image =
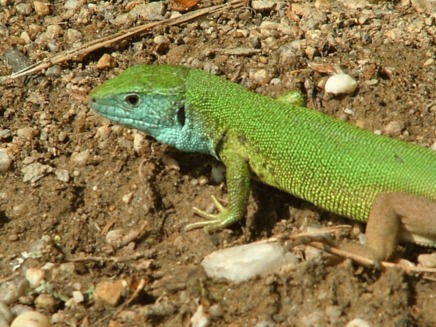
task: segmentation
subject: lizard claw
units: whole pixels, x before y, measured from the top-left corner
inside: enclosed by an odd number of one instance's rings
[[[201,217],[208,219],[206,220],[189,224],[184,228],[184,231],[188,231],[194,229],[203,228],[207,233],[222,229],[231,224],[232,220],[229,213],[229,210],[225,207],[217,200],[215,196],[211,196],[213,202],[215,206],[218,210],[218,214],[211,214],[197,208],[193,207],[193,212]]]

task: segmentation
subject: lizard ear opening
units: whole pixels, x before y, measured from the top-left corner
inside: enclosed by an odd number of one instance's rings
[[[177,117],[177,122],[182,126],[186,125],[185,124],[186,117],[185,112],[185,108],[186,107],[182,106],[178,108],[176,119]]]

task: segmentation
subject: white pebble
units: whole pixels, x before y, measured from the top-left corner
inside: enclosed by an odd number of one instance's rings
[[[433,253],[429,254],[423,254],[419,255],[417,260],[418,260],[419,265],[426,268],[435,268],[436,266],[436,253]]]
[[[43,270],[36,268],[30,268],[26,270],[25,276],[31,287],[34,288],[38,286],[44,278],[45,276],[45,274]]]
[[[34,304],[36,308],[41,310],[45,312],[55,312],[58,306],[58,300],[51,295],[49,294],[43,293],[39,295],[38,295],[34,301]]]
[[[399,135],[406,127],[405,121],[395,120],[388,123],[383,130],[384,130],[384,133],[391,136]]]
[[[139,18],[140,16],[143,20],[148,21],[152,21],[163,20],[164,18],[163,14],[166,12],[165,7],[163,3],[164,2],[150,2],[152,3],[143,4],[139,4],[134,7],[128,14],[130,19],[135,20]]]
[[[80,303],[84,301],[84,296],[82,292],[78,291],[73,291],[72,294],[73,298],[76,303]]]
[[[298,263],[298,259],[293,255],[288,252],[280,245],[276,243],[268,243],[260,242],[258,243],[253,243],[221,250],[212,253],[205,257],[201,264],[205,270],[207,275],[212,278],[224,278],[230,281],[239,282],[248,280],[258,275],[261,275],[276,271],[285,265],[294,265]]]
[[[26,3],[19,3],[21,4],[17,4],[15,8],[18,14],[19,13],[21,15],[30,15],[32,11],[32,8],[30,4]]]
[[[6,172],[10,167],[12,163],[12,159],[10,155],[9,154],[7,149],[0,149],[0,172]]]
[[[217,165],[214,165],[211,170],[211,179],[214,183],[218,184],[224,181],[225,179],[225,167],[221,164]]]
[[[46,35],[51,39],[57,38],[58,37],[62,34],[63,30],[61,26],[56,24],[51,24],[53,25],[48,25],[46,31]]]
[[[0,285],[0,301],[2,301],[6,304],[10,304],[14,302],[20,297],[24,295],[29,285],[28,281],[23,278],[5,282],[4,283]]]
[[[144,140],[145,138],[143,134],[141,133],[134,133],[133,138],[133,147],[136,153],[141,153],[144,147]]]
[[[96,137],[101,138],[99,139],[104,140],[108,138],[110,134],[110,130],[109,126],[105,125],[98,127],[96,133]]]
[[[75,10],[78,6],[81,3],[77,0],[67,0],[64,4],[65,9],[70,10]]]
[[[47,316],[35,311],[29,311],[20,315],[16,318],[14,320],[11,325],[11,327],[48,327],[52,326]]]
[[[24,41],[25,44],[30,44],[32,41],[29,35],[26,31],[24,31],[20,34],[20,38]]]
[[[159,35],[155,37],[154,36],[153,42],[158,45],[168,43],[168,41],[163,35]]]
[[[34,162],[22,168],[21,171],[24,175],[23,178],[23,182],[28,182],[29,180],[32,184],[33,183],[37,181],[53,171],[53,168],[47,165],[44,165],[37,162]]]
[[[162,162],[164,163],[165,167],[171,170],[179,171],[180,170],[180,166],[178,162],[173,158],[165,154],[162,157]]]
[[[74,152],[71,157],[72,162],[78,166],[85,166],[87,163],[89,159],[90,155],[90,151],[89,150],[85,150],[78,153],[79,152]]]
[[[116,229],[109,231],[106,235],[106,242],[110,245],[115,247],[119,247],[122,242],[123,241],[121,241],[125,233],[124,230],[120,229]]]
[[[56,169],[54,172],[58,180],[62,181],[63,182],[68,182],[70,178],[69,173],[67,170],[63,169]]]
[[[269,83],[272,77],[268,71],[269,70],[263,69],[261,69],[254,72],[250,73],[250,78],[251,78],[256,82],[262,85],[265,84]]]
[[[347,323],[346,327],[371,327],[371,324],[365,320],[360,318],[356,318]]]
[[[128,193],[124,195],[123,194],[122,200],[124,203],[129,204],[131,201],[133,197],[133,194],[134,193],[130,192]]]
[[[68,29],[66,35],[68,42],[72,44],[73,43],[81,41],[83,37],[83,35],[81,32],[74,29]]]
[[[336,94],[334,95],[341,94],[350,94],[354,92],[356,90],[357,84],[356,80],[353,79],[350,75],[344,74],[337,74],[332,76],[327,80],[327,81],[325,85],[325,90],[327,93]]]
[[[203,306],[204,305],[199,305],[197,308],[197,309],[193,316],[191,317],[190,324],[193,327],[206,327],[210,325],[210,319],[208,315],[207,315]]]
[[[37,133],[33,128],[34,127],[24,127],[17,130],[17,136],[20,138],[29,139],[31,139],[38,134]]]
[[[254,0],[256,1],[252,1],[251,5],[254,11],[269,11],[274,9],[275,7],[280,5],[280,2],[278,1],[266,0]]]

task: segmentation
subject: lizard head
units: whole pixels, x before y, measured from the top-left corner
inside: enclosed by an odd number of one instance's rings
[[[156,66],[146,65],[136,65],[126,70],[122,73],[97,87],[89,94],[89,105],[99,114],[117,123],[146,132],[160,142],[180,148],[178,144],[183,136],[183,129],[185,125],[185,89],[186,79],[190,69],[180,66],[160,65]]]

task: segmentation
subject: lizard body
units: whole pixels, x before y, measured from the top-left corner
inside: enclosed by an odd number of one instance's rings
[[[119,76],[105,82],[90,93],[90,105],[94,110],[113,121],[146,132],[161,142],[185,151],[208,153],[225,163],[229,205],[227,209],[214,200],[220,212],[215,216],[196,209],[197,213],[209,220],[188,225],[189,229],[203,227],[209,230],[221,229],[244,217],[249,194],[250,177],[253,173],[260,181],[297,196],[331,212],[359,221],[368,222],[367,231],[368,245],[378,259],[390,257],[400,239],[436,248],[436,152],[423,147],[384,136],[379,136],[328,116],[320,112],[253,93],[236,84],[201,71],[179,66],[161,65],[157,66],[137,65],[126,70]]]

